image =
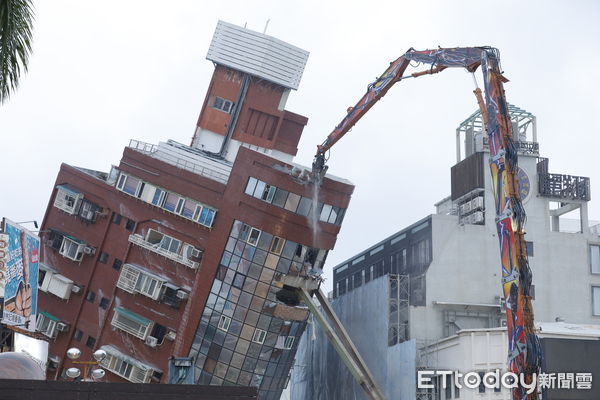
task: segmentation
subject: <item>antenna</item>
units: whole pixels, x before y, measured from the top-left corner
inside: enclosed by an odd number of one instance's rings
[[[270,21],[270,20],[269,18],[266,22],[265,27],[263,33],[264,34],[266,34],[267,29]]]

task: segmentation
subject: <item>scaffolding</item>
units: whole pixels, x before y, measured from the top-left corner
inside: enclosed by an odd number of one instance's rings
[[[409,339],[409,305],[410,283],[409,275],[389,274],[389,313],[388,336],[388,345],[392,346],[396,344],[401,343]]]

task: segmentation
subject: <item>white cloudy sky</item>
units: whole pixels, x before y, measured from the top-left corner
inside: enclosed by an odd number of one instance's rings
[[[598,117],[600,109],[598,72],[600,68],[600,4],[593,1],[506,1],[493,3],[481,1],[381,1],[377,2],[277,1],[138,1],[108,0],[97,2],[38,0],[34,50],[28,75],[23,78],[18,93],[0,108],[3,170],[0,214],[18,220],[42,219],[60,162],[106,171],[117,162],[130,137],[154,143],[169,138],[188,144],[214,67],[204,58],[218,19],[262,31],[269,18],[268,33],[311,52],[300,88],[290,96],[287,109],[310,117],[296,161],[309,166],[316,147],[344,115],[344,110],[363,95],[367,85],[393,60],[410,48],[491,45],[500,48],[505,75],[512,81],[506,85],[508,101],[532,112],[538,117],[538,135],[542,154],[551,158],[550,169],[554,172],[591,176],[593,189],[600,184]],[[330,256],[330,266],[434,211],[433,204],[450,193],[449,169],[455,162],[454,133],[459,123],[476,109],[471,75],[459,69],[434,76],[399,83],[333,150],[329,170],[356,183],[356,191],[335,251]],[[590,218],[600,219],[600,200],[591,202]]]

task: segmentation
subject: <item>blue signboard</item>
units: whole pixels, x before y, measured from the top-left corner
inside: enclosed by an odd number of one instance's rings
[[[35,331],[36,323],[37,306],[38,272],[40,245],[40,238],[19,225],[4,219],[4,233],[8,235],[8,242],[5,269],[4,304],[2,323],[30,331]]]

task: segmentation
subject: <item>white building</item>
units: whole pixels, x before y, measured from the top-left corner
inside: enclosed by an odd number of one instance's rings
[[[432,358],[418,350],[442,339],[451,337],[461,330],[498,328],[505,325],[501,284],[501,266],[495,220],[495,207],[488,164],[489,151],[480,113],[476,112],[461,124],[456,131],[457,164],[451,169],[452,194],[436,204],[436,213],[425,218],[357,254],[334,268],[334,290],[332,294],[334,306],[345,298],[363,295],[374,280],[398,276],[399,287],[397,292],[390,291],[387,330],[381,333],[370,330],[369,320],[348,330],[358,343],[371,335],[387,334],[388,350],[407,341],[415,341],[417,366],[431,368]],[[590,199],[590,183],[588,178],[548,172],[548,160],[539,157],[535,115],[513,106],[509,106],[516,141],[519,151],[519,188],[527,216],[526,239],[530,265],[533,272],[533,303],[536,322],[564,321],[575,324],[600,324],[600,224],[591,222],[588,217],[587,204]],[[300,393],[311,371],[304,371],[300,376],[296,370],[292,381]],[[439,394],[415,391],[414,397],[401,397],[389,392],[393,398],[438,398]],[[343,322],[353,320],[346,307],[341,306],[337,309]],[[325,340],[323,335],[305,343],[307,355],[318,340]],[[339,398],[361,398],[362,394],[349,394],[340,388]],[[506,349],[495,348],[502,363],[506,363]],[[379,377],[375,372],[377,380],[393,379],[394,373]],[[359,346],[361,353],[370,353],[373,349]],[[402,369],[402,365],[389,365],[388,369]]]
[[[494,383],[495,377],[491,377],[487,387],[483,382],[474,388],[468,388],[464,381],[464,375],[472,371],[478,373],[480,381],[487,373],[494,373],[497,369],[499,379],[506,372],[507,334],[505,327],[483,329],[467,329],[458,331],[456,335],[441,339],[422,349],[421,354],[435,364],[438,371],[454,371],[452,376],[444,374],[444,378],[427,375],[422,375],[424,382],[427,377],[439,389],[438,400],[454,399],[469,400],[511,400],[510,390]],[[535,324],[546,354],[545,367],[552,371],[557,368],[555,378],[558,378],[558,373],[573,373],[573,389],[582,398],[597,398],[585,396],[598,395],[580,385],[579,390],[575,377],[578,372],[598,370],[600,366],[589,363],[581,353],[582,345],[592,346],[596,351],[600,349],[600,325],[592,325],[570,324],[562,322],[543,322]],[[574,365],[569,365],[560,359],[564,351],[577,354],[582,359]],[[559,389],[559,381],[549,379],[546,385]],[[550,393],[545,394],[545,399],[552,398]],[[461,373],[463,376],[457,378],[457,373]]]

